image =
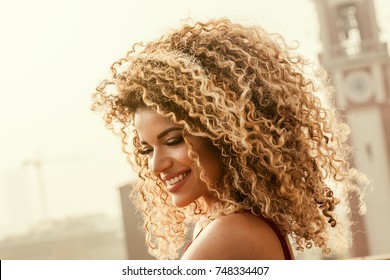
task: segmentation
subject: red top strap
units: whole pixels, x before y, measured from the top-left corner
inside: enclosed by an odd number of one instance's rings
[[[260,218],[266,222],[273,230],[279,239],[282,246],[283,252],[284,252],[285,260],[292,260],[291,252],[290,251],[289,247],[285,238],[286,237],[282,235],[279,229],[272,221],[265,218],[266,217],[258,216]]]
[[[201,229],[193,240],[190,242],[189,243],[186,247],[184,251],[185,253],[189,247],[193,242],[200,234],[202,232],[203,228],[201,228]]]

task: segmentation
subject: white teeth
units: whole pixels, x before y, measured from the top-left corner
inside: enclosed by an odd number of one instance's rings
[[[184,179],[184,178],[188,176],[189,172],[185,172],[185,173],[175,177],[171,179],[166,181],[169,184],[167,185],[172,185]]]

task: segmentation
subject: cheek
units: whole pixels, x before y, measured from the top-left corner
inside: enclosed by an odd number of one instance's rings
[[[223,168],[222,163],[215,156],[213,160],[210,160],[209,171],[208,171],[211,181],[216,182],[220,180],[222,178],[223,174]]]
[[[189,158],[188,153],[188,148],[185,146],[187,145],[181,145],[183,146],[174,151],[173,150],[171,155],[173,159],[183,165],[188,166],[192,166],[194,162],[194,161]]]
[[[206,174],[206,175],[211,181],[215,182],[219,181],[223,174],[223,167],[222,162],[220,158],[220,156],[215,150],[213,147],[208,147],[205,149],[203,149],[201,153],[199,153],[200,162],[203,167],[204,167]]]

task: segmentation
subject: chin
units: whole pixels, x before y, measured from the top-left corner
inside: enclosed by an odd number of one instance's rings
[[[195,200],[192,200],[176,197],[173,196],[172,198],[172,202],[175,206],[180,208],[185,207],[192,203]]]
[[[189,205],[191,202],[187,202],[179,200],[173,199],[172,201],[175,206],[181,208]]]

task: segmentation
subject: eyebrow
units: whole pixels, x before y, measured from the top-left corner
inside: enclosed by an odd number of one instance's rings
[[[172,127],[168,128],[157,135],[157,139],[159,140],[169,133],[173,131],[183,130],[183,128],[181,127]],[[142,141],[141,144],[147,144],[147,142],[146,141]]]

